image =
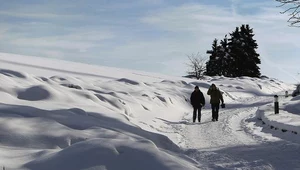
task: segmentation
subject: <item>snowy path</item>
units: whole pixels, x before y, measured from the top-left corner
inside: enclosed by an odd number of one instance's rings
[[[200,168],[203,169],[300,169],[300,166],[298,162],[300,155],[300,150],[299,139],[291,140],[291,136],[285,139],[281,139],[274,137],[266,132],[261,132],[262,128],[258,125],[254,125],[259,123],[254,117],[255,113],[259,106],[272,102],[272,98],[268,97],[261,97],[257,98],[251,98],[240,102],[240,104],[229,104],[226,109],[220,109],[219,122],[212,122],[210,108],[208,105],[202,112],[202,123],[190,123],[192,115],[189,113],[184,114],[183,121],[179,124],[172,124],[176,129],[180,129],[178,133],[182,135],[181,147],[186,148],[186,154],[198,161],[201,162]],[[254,133],[259,129],[260,133]]]
[[[227,111],[220,111],[220,117],[218,122],[212,122],[210,112],[208,111],[205,112],[203,118],[203,123],[196,123],[195,125],[187,126],[184,130],[185,137],[188,139],[192,139],[187,143],[187,148],[200,149],[207,149],[205,148],[214,149],[219,149],[223,147],[233,146],[238,145],[246,145],[255,144],[255,140],[254,140],[244,133],[242,128],[239,124],[243,119],[256,111],[254,108],[248,109],[231,109]]]

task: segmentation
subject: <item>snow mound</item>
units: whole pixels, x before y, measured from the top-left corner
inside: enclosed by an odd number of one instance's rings
[[[174,81],[168,80],[164,80],[162,81],[161,82],[161,83],[166,84],[173,85],[174,86],[175,85],[180,87],[189,86],[190,86],[187,82],[182,80],[183,81]]]
[[[125,78],[122,78],[117,80],[118,82],[122,82],[126,84],[133,85],[138,85],[142,84],[136,81]]]
[[[94,112],[87,112],[79,108],[56,110],[44,110],[31,107],[7,105],[0,105],[0,138],[0,144],[7,146],[15,146],[25,148],[46,149],[65,148],[79,141],[95,138],[95,137],[113,139],[143,139],[151,140],[158,147],[170,150],[170,151],[179,152],[179,147],[174,144],[168,137],[158,134],[145,131],[129,122],[127,118],[123,116],[112,114],[114,115],[107,115]]]
[[[67,79],[67,78],[59,76],[53,76],[51,77],[50,78],[50,79],[56,81],[57,82],[66,81]]]
[[[289,98],[288,98],[285,100],[281,101],[282,107],[281,105],[282,110],[286,111],[293,114],[300,116],[300,96],[295,96],[297,97],[294,97],[289,100]]]
[[[49,79],[45,77],[36,77],[36,79],[42,82],[50,81],[49,80]]]
[[[123,169],[164,170],[198,169],[195,167],[191,166],[184,160],[179,159],[166,153],[161,152],[151,141],[145,140],[135,141],[107,139],[93,139],[86,141],[77,143],[56,153],[50,154],[37,159],[26,164],[24,167],[34,170],[49,170],[58,169],[71,170],[94,169],[101,169],[118,170]]]
[[[299,101],[300,99],[300,95],[297,96],[292,98],[291,101]]]
[[[195,86],[199,86],[199,88],[203,88],[207,89],[212,85],[206,82],[192,82],[191,84]]]
[[[243,87],[237,86],[234,88],[239,89],[243,89]]]
[[[70,88],[82,90],[83,88],[78,85],[72,84],[60,84],[63,86]]]
[[[298,97],[290,98],[286,98],[280,97],[279,100],[279,113],[277,114],[274,113],[274,106],[270,104],[260,107],[256,114],[256,117],[260,119],[265,123],[273,128],[279,129],[283,131],[284,132],[288,131],[293,133],[300,134],[300,100],[296,100],[294,99]]]
[[[17,96],[18,99],[25,100],[34,101],[45,100],[51,98],[52,95],[50,91],[50,88],[48,88],[45,86],[35,86],[28,88],[18,91]]]
[[[15,71],[6,69],[0,69],[0,74],[2,74],[6,76],[12,77],[23,78],[23,79],[27,78],[27,75],[20,72]]]
[[[288,112],[282,110],[281,109],[279,114],[274,114],[274,112],[267,108],[263,107],[259,110],[257,111],[256,116],[257,118],[261,119],[264,123],[268,125],[273,129],[273,128],[281,130],[283,132],[291,132],[296,134],[300,134],[300,116],[298,115],[292,114]]]

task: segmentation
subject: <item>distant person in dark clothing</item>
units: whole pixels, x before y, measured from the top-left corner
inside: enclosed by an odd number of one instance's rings
[[[207,93],[211,97],[210,102],[212,110],[212,121],[218,121],[219,113],[219,109],[220,101],[223,103],[221,104],[225,106],[224,103],[223,97],[221,92],[220,91],[216,86],[215,84],[212,84],[209,89]]]
[[[197,115],[197,110],[198,112],[198,122],[201,122],[201,110],[202,108],[205,104],[205,99],[202,92],[200,90],[198,86],[195,86],[195,90],[192,93],[190,99],[190,101],[193,107],[193,122],[195,122]]]

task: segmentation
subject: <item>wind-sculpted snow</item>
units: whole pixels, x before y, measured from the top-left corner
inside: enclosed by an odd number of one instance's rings
[[[242,133],[229,133],[230,129],[227,125],[221,124],[215,127],[208,125],[191,127],[191,114],[190,95],[197,84],[205,96],[207,105],[203,109],[204,114],[209,112],[209,97],[206,93],[212,83],[216,84],[223,94],[227,109],[234,109],[239,107],[245,110],[242,115],[246,115],[248,111],[255,112],[250,107],[266,104],[271,101],[263,101],[259,103],[247,104],[265,97],[272,97],[273,93],[291,89],[290,86],[279,81],[270,79],[256,79],[245,77],[237,78],[215,77],[206,77],[202,80],[198,80],[167,76],[151,73],[140,73],[136,71],[94,66],[76,63],[46,59],[41,59],[0,53],[0,164],[9,169],[43,170],[52,169],[74,170],[85,169],[109,170],[120,169],[142,169],[146,170],[161,169],[201,169],[203,164],[200,159],[196,161],[187,157],[181,146],[187,147],[186,143],[204,146],[193,138],[186,138],[194,135],[185,131],[185,127],[193,128],[191,132],[204,132],[199,137],[204,141],[219,145],[231,143],[235,144],[239,142],[237,134]],[[232,113],[221,112],[225,115],[233,115],[223,121],[237,130],[240,113],[238,109]],[[225,133],[227,142],[212,137],[210,132],[217,132],[221,129],[220,135]],[[203,117],[208,119],[209,113]],[[234,114],[239,118],[235,119]],[[255,165],[250,163],[246,165]]]
[[[124,78],[120,79],[119,79],[116,81],[123,82],[126,84],[133,85],[140,85],[140,83],[136,81]]]
[[[77,143],[63,150],[53,154],[51,154],[28,163],[24,166],[34,170],[38,170],[67,169],[78,170],[91,168],[92,169],[107,169],[111,170],[130,169],[144,169],[167,170],[197,169],[189,165],[186,161],[178,160],[178,162],[173,161],[175,157],[159,150],[151,141],[143,139],[128,140],[96,138],[94,139]],[[74,162],[71,164],[68,162]]]
[[[49,99],[51,96],[51,94],[47,88],[43,86],[35,86],[25,89],[23,89],[17,92],[17,95],[18,99],[24,100],[35,101]]]
[[[26,75],[17,71],[10,70],[6,69],[0,69],[0,74],[1,74],[11,77],[24,78],[28,77]]]
[[[5,147],[20,148],[27,152],[37,152],[36,156],[32,155],[24,163],[23,168],[36,169],[79,169],[93,167],[104,167],[107,169],[117,169],[121,167],[138,168],[146,164],[153,165],[145,168],[168,169],[195,169],[194,163],[182,159],[179,152],[179,147],[174,144],[168,137],[158,134],[146,131],[131,122],[128,117],[142,116],[146,110],[148,112],[152,107],[149,102],[155,103],[158,94],[153,92],[154,86],[137,92],[135,88],[121,86],[116,82],[115,86],[109,87],[106,81],[93,87],[92,82],[85,84],[74,78],[70,77],[43,77],[43,79],[27,76],[28,79],[19,80],[20,76],[5,76],[9,81],[4,82],[1,91],[11,95],[15,104],[5,104],[6,100],[2,98],[0,108],[0,144]],[[119,156],[114,155],[114,151],[107,150],[107,154],[102,155],[98,153],[105,153],[107,143],[109,143],[120,150]],[[75,83],[85,86],[82,88],[66,88],[63,83]],[[158,106],[163,107],[159,103],[166,103],[166,100],[171,101],[168,97],[159,96],[159,101]],[[7,166],[12,168],[16,166],[6,162],[0,162]],[[120,146],[114,146],[110,141],[117,140]],[[153,98],[144,98],[143,93],[150,94]],[[81,160],[80,166],[76,165],[73,160]],[[98,141],[97,145],[90,144],[91,140]],[[132,86],[144,86],[141,84],[131,83]],[[82,163],[82,157],[86,157],[87,161]],[[152,114],[153,118],[157,115],[163,112]],[[162,150],[170,150],[171,155]],[[138,159],[143,160],[138,163],[133,164]],[[39,152],[42,150],[47,150],[47,152]],[[80,105],[80,108],[72,107]],[[104,157],[111,161],[105,161]],[[123,150],[118,148],[129,148]],[[114,89],[118,86],[118,90]]]
[[[129,122],[124,116],[116,118],[114,117],[110,117],[102,113],[88,112],[78,108],[55,110],[43,110],[32,107],[25,106],[1,105],[0,114],[2,123],[1,126],[4,133],[1,136],[0,143],[4,144],[7,146],[15,146],[27,148],[48,149],[52,149],[57,147],[64,148],[79,140],[83,140],[95,137],[102,138],[106,138],[110,132],[116,133],[121,130],[124,134],[128,133],[126,138],[139,138],[144,137],[151,140],[159,146],[164,148],[168,148],[174,151],[179,148],[163,136],[154,134],[143,130]],[[113,135],[113,139],[117,136]]]
[[[191,84],[189,84],[185,81],[174,81],[168,80],[164,80],[160,82],[163,84],[164,84],[172,86],[187,87],[191,87]]]

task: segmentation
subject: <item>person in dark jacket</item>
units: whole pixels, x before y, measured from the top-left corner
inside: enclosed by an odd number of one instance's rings
[[[190,99],[191,103],[193,107],[193,122],[195,122],[197,115],[197,110],[198,112],[198,122],[201,122],[201,110],[202,108],[205,104],[205,99],[202,92],[200,90],[198,86],[195,86],[195,90],[192,93]]]
[[[210,102],[212,110],[212,121],[218,121],[219,114],[219,110],[220,100],[222,103],[223,106],[224,104],[224,102],[222,94],[218,88],[217,88],[215,84],[212,84],[209,89],[207,93],[211,97]]]

